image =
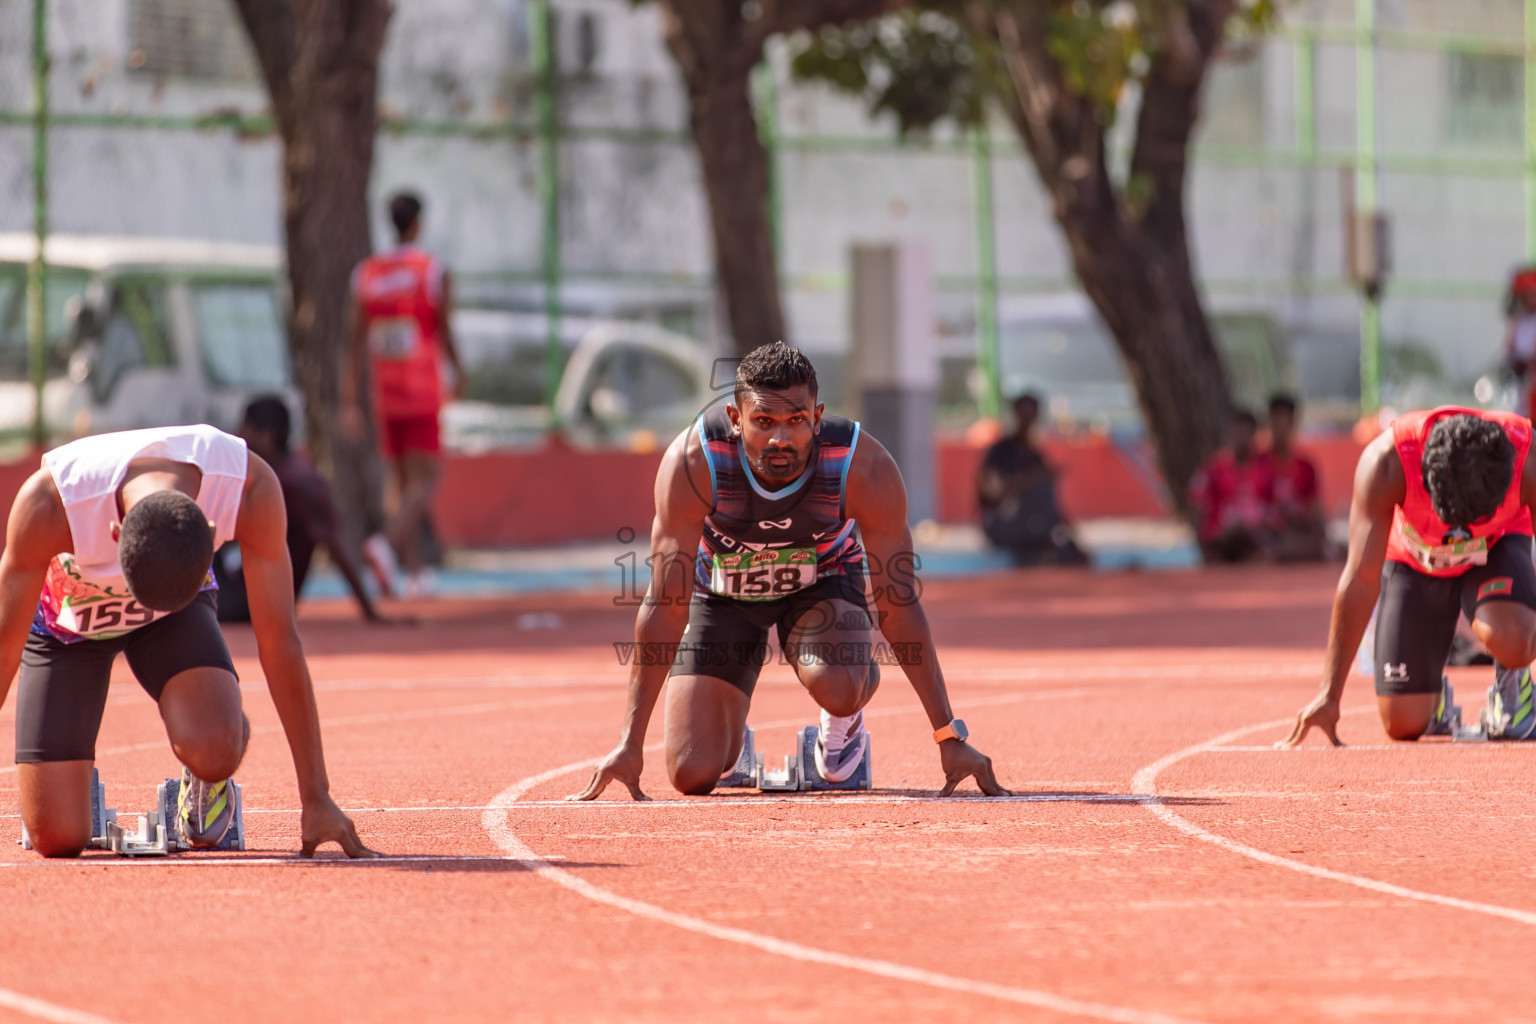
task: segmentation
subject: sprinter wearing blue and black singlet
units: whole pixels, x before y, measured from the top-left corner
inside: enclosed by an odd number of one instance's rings
[[[593,799],[617,779],[639,800],[645,733],[665,682],[665,758],[670,782],[682,793],[707,794],[738,761],[750,702],[771,627],[800,681],[822,710],[814,770],[835,783],[856,772],[868,745],[861,712],[880,684],[872,620],[865,596],[866,561],[880,569],[873,591],[883,637],[917,693],[933,728],[946,781],[941,796],[972,776],[985,794],[1003,795],[988,758],[967,743],[965,725],[954,717],[917,591],[904,483],[891,455],[853,421],[826,414],[817,399],[816,372],[802,353],[779,342],[753,350],[738,367],[733,404],[705,414],[671,444],[658,471],[649,591],[638,615],[626,719],[620,743],[597,767],[580,799]]]

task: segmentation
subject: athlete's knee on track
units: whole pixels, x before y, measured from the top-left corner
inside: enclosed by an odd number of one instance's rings
[[[723,769],[718,765],[712,765],[699,758],[692,758],[669,762],[668,770],[671,783],[677,791],[686,795],[706,795],[712,791],[718,782]]]
[[[28,823],[28,836],[34,851],[46,858],[70,858],[79,856],[89,844],[92,837],[89,816],[75,815],[67,818],[46,815],[37,821]]]
[[[1390,739],[1402,741],[1415,741],[1423,736],[1431,721],[1432,715],[1405,708],[1395,708],[1390,710],[1383,709],[1381,714],[1384,728]]]

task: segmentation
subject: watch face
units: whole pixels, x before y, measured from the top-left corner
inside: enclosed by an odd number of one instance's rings
[[[962,720],[956,719],[952,721],[951,726],[955,736],[959,739],[963,741],[968,738],[968,730],[965,724]]]

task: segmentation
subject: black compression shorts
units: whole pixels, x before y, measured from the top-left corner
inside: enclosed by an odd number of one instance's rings
[[[782,649],[791,631],[821,602],[837,598],[867,614],[863,571],[848,572],[823,578],[796,594],[770,601],[743,601],[696,590],[691,601],[688,625],[669,675],[702,675],[723,679],[750,697],[769,654],[768,629],[774,626]]]
[[[1532,563],[1532,537],[1524,535],[1507,535],[1490,547],[1487,563],[1456,577],[1431,577],[1402,562],[1386,562],[1375,632],[1375,682],[1377,695],[1428,694],[1438,692],[1460,614],[1465,614],[1470,621],[1479,605],[1494,600],[1514,600],[1536,610],[1536,572]]]
[[[217,620],[215,591],[205,591],[190,606],[118,638],[65,643],[50,636],[30,634],[24,648],[18,680],[16,760],[19,764],[94,759],[96,739],[107,699],[111,667],[119,651],[124,653],[137,680],[157,702],[170,679],[187,669],[209,667],[236,673]]]

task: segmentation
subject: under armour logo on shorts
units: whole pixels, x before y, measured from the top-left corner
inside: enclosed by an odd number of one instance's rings
[[[1385,682],[1394,683],[1403,683],[1409,681],[1408,667],[1406,663],[1392,664],[1387,662],[1383,667],[1383,678]]]

